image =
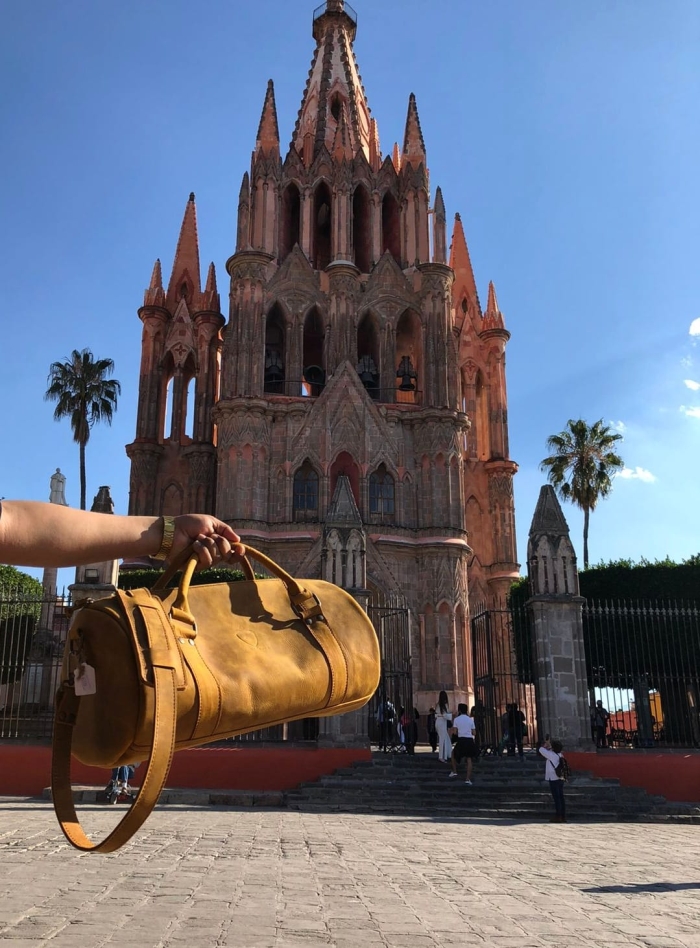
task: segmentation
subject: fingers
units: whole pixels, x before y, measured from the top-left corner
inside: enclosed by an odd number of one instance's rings
[[[208,535],[200,534],[194,543],[194,548],[198,556],[198,569],[206,569],[224,563],[229,563],[245,554],[245,546],[239,542],[231,543],[228,538],[218,534]]]

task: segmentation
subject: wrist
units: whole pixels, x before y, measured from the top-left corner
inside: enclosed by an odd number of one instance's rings
[[[175,530],[175,521],[173,517],[169,516],[161,516],[157,522],[160,532],[160,542],[158,550],[154,555],[155,559],[161,561],[167,560],[172,550]]]

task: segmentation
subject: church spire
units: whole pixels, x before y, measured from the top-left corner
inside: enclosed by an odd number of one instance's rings
[[[504,322],[502,314],[499,309],[494,285],[492,281],[489,284],[487,305],[483,320],[483,329],[504,329]]]
[[[328,0],[314,15],[313,34],[317,44],[292,139],[292,145],[308,164],[323,146],[332,153],[337,129],[343,109],[347,110],[349,146],[354,157],[361,148],[370,161],[371,116],[352,46],[356,32],[355,12],[341,0]]]
[[[435,197],[433,219],[433,244],[434,262],[444,264],[446,263],[446,214],[444,201],[441,188],[438,186],[436,190]]]
[[[195,198],[194,193],[190,193],[182,223],[166,298],[167,302],[176,305],[183,297],[190,306],[201,293],[201,283]]]
[[[467,308],[473,317],[482,315],[472,266],[460,215],[458,212],[455,216],[455,221],[450,252],[449,266],[455,271],[455,280],[453,286],[453,300],[458,316],[465,311],[462,303],[466,301]]]
[[[151,305],[162,306],[164,301],[164,295],[162,281],[161,260],[156,258],[152,273],[149,286],[145,291],[144,302],[145,306]]]
[[[273,153],[279,155],[280,147],[279,132],[273,81],[269,79],[256,140],[256,154],[267,156]]]
[[[414,167],[418,167],[421,163],[425,166],[427,160],[425,146],[419,119],[415,95],[411,93],[409,99],[403,147],[403,163],[408,162]]]

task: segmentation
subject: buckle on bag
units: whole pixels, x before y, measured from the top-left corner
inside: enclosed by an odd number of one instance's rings
[[[305,591],[304,598],[299,601],[291,599],[291,605],[293,610],[298,617],[309,626],[315,619],[321,619],[325,621],[320,600],[316,594]]]

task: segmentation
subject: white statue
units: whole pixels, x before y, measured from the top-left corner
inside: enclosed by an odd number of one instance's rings
[[[57,468],[55,473],[51,476],[50,485],[50,503],[68,506],[65,497],[65,487],[66,477],[61,473],[60,468]]]

